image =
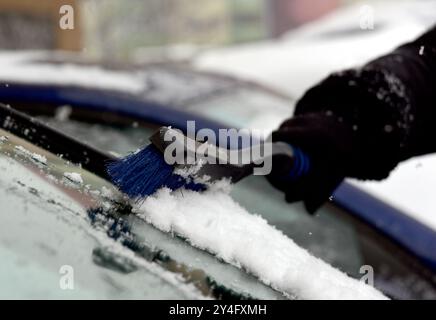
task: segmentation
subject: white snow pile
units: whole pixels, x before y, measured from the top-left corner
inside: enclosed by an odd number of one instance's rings
[[[34,153],[28,150],[21,146],[15,146],[15,150],[38,163],[40,163],[46,165],[47,163],[47,158],[44,156],[37,153]]]
[[[154,195],[148,198],[135,209],[139,216],[163,231],[172,232],[183,237],[194,246],[208,251],[227,262],[245,270],[257,277],[264,283],[286,294],[305,299],[387,299],[384,295],[374,288],[350,277],[310,254],[268,223],[260,216],[249,213],[232,199],[229,194],[230,190],[229,184],[225,182],[219,182],[211,187],[208,191],[201,193],[185,190],[171,191],[166,188],[161,189]]]
[[[78,184],[83,184],[83,180],[81,176],[81,174],[72,172],[65,172],[64,175],[65,179],[66,178],[72,182]]]
[[[0,81],[6,84],[10,83],[25,83],[48,84],[54,85],[58,84],[63,85],[79,86],[89,88],[103,89],[135,93],[142,91],[144,88],[144,82],[138,77],[132,76],[132,73],[106,70],[96,66],[76,65],[66,63],[62,64],[34,63],[23,58],[14,60],[7,55],[0,53]]]

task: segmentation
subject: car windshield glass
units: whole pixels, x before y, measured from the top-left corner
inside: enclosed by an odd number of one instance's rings
[[[44,291],[44,297],[59,298],[145,298],[180,299],[205,297],[253,297],[265,299],[284,299],[284,295],[264,285],[255,278],[235,267],[221,262],[207,252],[193,248],[187,242],[168,233],[162,232],[130,213],[129,205],[111,184],[89,172],[25,141],[7,132],[0,130],[0,167],[5,174],[0,175],[0,194],[2,223],[0,227],[0,257],[6,278],[1,279],[0,297],[39,298]],[[71,268],[75,271],[75,291],[62,290],[62,282],[57,279]],[[28,285],[28,278],[35,282],[32,287]]]
[[[232,198],[249,212],[259,215],[299,245],[318,257],[351,276],[358,279],[362,278],[362,266],[369,264],[378,268],[377,276],[375,280],[376,286],[396,298],[413,297],[436,297],[434,281],[423,276],[421,270],[416,270],[411,265],[416,264],[412,258],[405,259],[403,254],[399,248],[390,244],[389,240],[355,220],[351,216],[328,204],[319,210],[315,216],[309,216],[301,204],[290,204],[285,202],[282,194],[276,190],[263,177],[250,177],[233,186],[231,193]],[[138,139],[137,131],[148,136],[151,130],[144,129],[120,130],[113,127],[114,137],[119,136],[119,141],[129,140],[134,149],[141,147],[143,140]],[[96,126],[77,122],[70,120],[70,128],[78,127],[86,132],[87,126],[95,130]],[[52,119],[51,124],[56,127],[63,127],[63,123]],[[93,131],[93,135],[88,135],[90,143],[99,144],[92,138],[97,132]],[[113,139],[113,147],[108,150],[113,150],[118,143],[117,139]],[[101,126],[106,131],[108,127]]]
[[[106,152],[116,155],[124,155],[137,149],[149,143],[148,138],[156,131],[157,127],[152,125],[148,126],[139,126],[134,122],[130,127],[120,127],[116,128],[104,125],[92,123],[86,123],[68,119],[68,120],[43,116],[39,116],[38,118],[47,124],[55,128],[60,129],[65,133],[72,137]]]
[[[286,119],[292,116],[294,107],[292,100],[260,90],[245,88],[238,88],[240,89],[225,92],[208,97],[204,99],[192,103],[186,107],[190,110],[220,122],[236,128],[246,128],[260,130],[264,130],[268,133],[275,129]]]

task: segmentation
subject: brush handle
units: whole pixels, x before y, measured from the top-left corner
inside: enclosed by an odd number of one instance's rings
[[[237,182],[245,177],[253,174],[257,168],[262,168],[267,161],[271,161],[273,165],[271,174],[281,180],[287,180],[292,181],[308,173],[310,169],[310,164],[309,157],[304,154],[299,148],[296,148],[285,142],[261,142],[263,144],[241,149],[227,149],[221,148],[209,143],[202,143],[186,136],[179,131],[166,127],[161,127],[150,139],[154,146],[163,154],[170,145],[172,150],[176,149],[184,151],[177,160],[177,164],[197,163],[198,159],[205,158],[214,162],[205,162],[197,172],[198,176],[205,175],[209,176],[213,180],[217,180],[223,178],[231,178],[233,182]],[[190,165],[184,165],[186,168]]]
[[[284,142],[275,142],[272,147],[273,151],[271,156],[273,165],[272,171],[271,175],[278,178],[283,181],[294,181],[308,174],[311,168],[311,164],[310,157],[299,148]],[[289,151],[284,151],[287,149],[292,149],[292,157],[289,156]]]
[[[234,184],[247,176],[258,173],[255,171],[260,170],[258,174],[263,174],[264,167],[267,162],[270,162],[272,166],[269,175],[274,178],[279,180],[292,182],[309,173],[310,169],[310,158],[300,149],[284,142],[277,142],[271,143],[267,142],[258,148],[263,151],[263,155],[253,152],[253,147],[236,150],[220,150],[220,153],[226,155],[219,158],[232,159],[241,159],[240,163],[227,162],[226,164],[218,165],[210,164],[212,165],[205,164],[199,171],[199,175],[203,174],[211,176],[215,179],[219,179],[225,177],[229,177]]]
[[[115,160],[112,156],[106,154],[61,132],[50,127],[40,121],[10,107],[0,104],[0,127],[9,132],[59,156],[60,155],[72,163],[81,165],[82,167],[106,180],[110,181],[105,166],[108,161]]]
[[[244,154],[251,155],[251,162],[249,165],[255,170],[260,165],[261,166],[268,161],[273,165],[271,174],[281,180],[286,180],[293,181],[308,173],[310,169],[310,159],[302,150],[287,143],[283,142],[264,142],[260,148],[264,151],[262,155],[257,154],[257,159],[254,155],[252,148],[248,148],[236,151],[242,157]]]

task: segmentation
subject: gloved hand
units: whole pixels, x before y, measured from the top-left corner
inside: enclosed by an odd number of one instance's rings
[[[294,178],[283,176],[283,171],[279,169],[290,165],[282,162],[290,160],[277,158],[273,159],[271,174],[267,178],[271,184],[284,192],[288,202],[303,201],[308,212],[313,214],[330,196],[347,175],[349,165],[352,163],[353,129],[336,117],[323,112],[300,115],[290,119],[283,123],[278,130],[272,133],[272,140],[286,142],[299,148],[307,157],[309,161],[309,169],[307,174]]]
[[[325,202],[346,176],[361,179],[381,180],[387,177],[393,168],[402,160],[418,152],[410,152],[410,131],[418,127],[411,122],[414,117],[410,110],[410,95],[399,79],[392,75],[370,67],[362,70],[351,70],[331,75],[320,83],[308,90],[296,105],[295,116],[282,124],[279,129],[272,134],[272,140],[287,142],[300,149],[307,155],[311,163],[309,173],[297,179],[283,179],[283,171],[277,170],[286,165],[283,159],[273,159],[272,172],[268,178],[273,185],[285,192],[288,202],[303,200],[308,211],[312,213]]]

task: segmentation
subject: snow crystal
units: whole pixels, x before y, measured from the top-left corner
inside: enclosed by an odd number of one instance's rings
[[[104,186],[101,189],[101,193],[102,197],[107,198],[111,198],[113,196],[113,192],[108,188]]]
[[[222,181],[218,185],[214,185],[207,191],[200,193],[186,190],[172,191],[166,188],[161,189],[154,195],[149,197],[141,204],[137,204],[134,210],[139,216],[164,232],[173,232],[183,237],[194,246],[209,251],[225,261],[243,269],[257,277],[264,283],[284,293],[297,296],[304,299],[384,299],[385,297],[376,289],[350,277],[310,254],[281,232],[270,225],[260,216],[249,213],[229,196],[230,184]]]
[[[392,125],[385,125],[384,130],[386,133],[391,133],[393,130],[394,129]]]
[[[15,146],[15,150],[19,151],[22,154],[28,157],[29,157],[36,162],[46,165],[47,163],[47,159],[46,157],[36,153],[34,153],[28,150],[21,146]]]
[[[423,46],[421,46],[419,51],[419,55],[423,55],[424,53],[425,47]]]
[[[66,172],[65,171],[64,175],[67,179],[77,184],[82,184],[83,182],[83,180],[80,174],[78,173],[70,172],[72,173]]]
[[[175,168],[174,173],[184,178],[188,181],[194,180],[193,181],[193,182],[198,183],[208,184],[211,178],[211,177],[207,175],[203,175],[199,176],[198,173],[205,163],[205,159],[199,159],[194,165],[183,167]]]
[[[50,174],[49,174],[45,177],[47,177],[47,179],[55,183],[58,183],[58,179],[54,176]]]
[[[67,106],[62,106],[58,107],[55,111],[55,116],[56,120],[58,120],[62,122],[68,120],[72,112],[72,110],[71,106],[69,106],[65,105]]]
[[[89,193],[94,196],[100,196],[101,192],[98,190],[90,190]]]

